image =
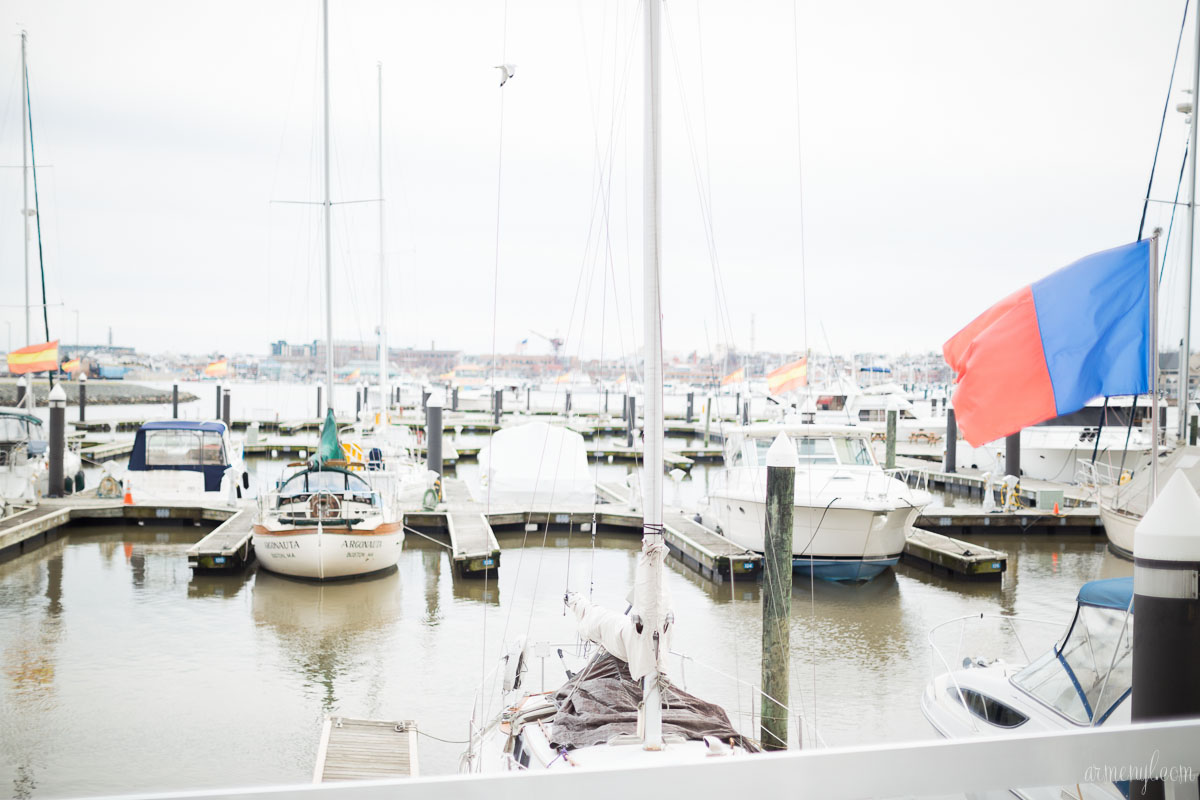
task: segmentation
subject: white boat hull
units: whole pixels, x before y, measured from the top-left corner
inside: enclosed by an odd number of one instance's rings
[[[907,535],[919,510],[908,506],[890,510],[854,508],[795,506],[793,510],[793,547],[794,569],[830,580],[867,580],[897,562],[904,549]],[[755,552],[763,552],[766,511],[766,503],[713,495],[711,505],[723,534],[739,545]]]
[[[1110,549],[1119,556],[1129,559],[1133,559],[1134,545],[1134,536],[1136,527],[1141,520],[1141,517],[1122,512],[1101,503],[1099,509],[1101,518],[1109,543]]]
[[[289,576],[323,580],[342,578],[368,574],[392,567],[397,564],[405,537],[400,523],[385,523],[374,531],[354,531],[343,527],[290,529],[274,532],[256,524],[252,541],[258,561],[266,569]]]

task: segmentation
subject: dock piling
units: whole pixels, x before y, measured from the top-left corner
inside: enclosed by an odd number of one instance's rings
[[[792,598],[793,552],[793,519],[794,491],[797,455],[790,438],[781,433],[767,452],[767,484],[766,501],[767,511],[764,536],[764,580],[762,592],[762,605],[761,742],[765,750],[786,750],[788,746],[788,712],[790,644],[790,611]]]
[[[1020,478],[1021,474],[1020,463],[1020,431],[1006,437],[1005,473]]]
[[[694,418],[694,392],[688,392],[686,398],[687,398],[686,413],[686,423],[691,424]],[[606,396],[607,398],[607,391]]]
[[[223,391],[223,396],[222,413],[221,418],[224,422],[227,429],[231,429],[231,389],[225,388]]]
[[[636,398],[632,396],[628,396],[626,401],[627,411],[627,427],[626,425],[627,441],[626,446],[630,448],[634,447],[634,432],[636,425]]]
[[[66,396],[60,381],[49,393],[50,421],[49,460],[48,495],[52,497],[62,497],[64,492],[65,417]]]
[[[322,416],[323,407],[322,402],[322,388],[319,384],[316,388],[316,395],[317,403],[316,418],[319,420]]]
[[[503,389],[495,389],[494,394],[494,408],[493,412],[494,416],[494,424],[499,426],[503,409]]]
[[[27,388],[28,382],[26,377],[23,374],[17,381],[16,407],[23,407],[27,394]]]
[[[891,470],[896,467],[897,410],[890,408],[887,412],[885,469]]]
[[[87,385],[87,375],[81,371],[78,380],[79,404],[79,421],[82,422],[86,421],[86,411],[87,395],[86,391]]]
[[[362,393],[359,387],[355,386],[356,403],[355,418],[357,422],[361,419],[362,405]]]
[[[442,498],[442,480],[444,474],[442,440],[443,436],[442,407],[441,401],[435,398],[428,398],[425,410],[426,414],[426,424],[427,470],[438,474],[437,494],[439,502]]]
[[[459,401],[459,388],[456,386],[452,388],[451,395],[451,410],[458,411]]]
[[[1189,444],[1195,446],[1200,435],[1200,418],[1193,414],[1189,419]]]
[[[178,419],[179,389],[177,382],[172,388],[172,419]]]
[[[570,391],[566,391],[565,396],[565,414],[569,416],[571,414],[572,406],[572,396]]]
[[[747,427],[750,423],[750,401],[748,397],[744,404],[741,405],[741,424]]]
[[[216,387],[216,409],[214,419],[222,419],[222,387],[218,384]]]
[[[946,434],[945,441],[946,445],[945,458],[945,472],[953,475],[956,471],[957,443],[957,428],[955,412],[953,408],[949,408],[946,412]]]
[[[711,396],[706,400],[704,411],[705,415],[704,428],[704,447],[708,447],[710,443],[710,426],[712,413],[713,397]]]
[[[1132,699],[1131,718],[1134,723],[1200,716],[1200,684],[1195,677],[1200,661],[1200,599],[1197,588],[1200,571],[1200,529],[1196,528],[1200,513],[1200,498],[1181,471],[1173,475],[1137,527],[1134,543],[1134,603],[1137,609],[1137,623],[1132,632]],[[1131,782],[1129,797],[1165,797],[1165,786],[1161,780]]]

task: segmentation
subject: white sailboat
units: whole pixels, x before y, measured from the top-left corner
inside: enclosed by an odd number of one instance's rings
[[[328,0],[323,0],[324,122],[324,196],[326,348],[326,415],[318,451],[308,462],[269,493],[260,497],[252,542],[260,562],[266,569],[283,574],[321,580],[368,574],[393,567],[399,559],[404,535],[398,504],[397,482],[385,470],[382,456],[372,465],[370,454],[366,462],[349,459],[339,440],[333,408],[334,374],[333,368],[331,231]]]
[[[673,687],[665,671],[675,621],[664,590],[664,567],[668,550],[663,529],[663,365],[660,291],[661,180],[659,120],[660,0],[647,0],[644,5],[646,130],[644,140],[644,241],[645,421],[643,537],[635,574],[632,603],[627,615],[594,605],[580,595],[569,594],[566,601],[577,619],[580,634],[601,649],[555,693],[549,694],[527,686],[527,673],[534,654],[518,644],[503,660],[503,712],[472,732],[471,748],[464,756],[464,768],[523,770],[590,768],[699,761],[716,756],[734,757],[754,748],[734,730],[723,710]]]

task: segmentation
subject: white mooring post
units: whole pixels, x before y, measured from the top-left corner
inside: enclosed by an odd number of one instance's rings
[[[1200,581],[1200,498],[1182,470],[1173,475],[1136,528],[1134,542],[1134,603],[1137,616],[1133,631],[1131,718],[1134,723],[1200,717]],[[1130,798],[1165,798],[1164,785],[1160,779],[1131,784]]]

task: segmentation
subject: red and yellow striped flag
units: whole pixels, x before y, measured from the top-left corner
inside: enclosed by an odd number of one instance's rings
[[[745,380],[745,367],[736,370],[732,373],[724,377],[721,381],[721,386],[744,382]]]
[[[228,366],[227,359],[220,359],[207,365],[204,371],[204,376],[215,377],[219,377],[226,376],[228,372]]]
[[[7,357],[8,371],[13,374],[23,374],[57,370],[58,362],[58,348],[59,340],[46,343],[32,345],[10,352]]]
[[[352,371],[352,372],[345,376],[344,380],[348,382],[356,380],[360,378],[361,374],[361,369],[357,368]]]
[[[73,373],[80,370],[81,366],[81,358],[76,358],[67,361],[62,364],[62,370],[67,373]]]
[[[807,379],[807,357],[798,360],[784,365],[767,374],[768,387],[770,394],[775,395],[785,393],[806,385]]]

